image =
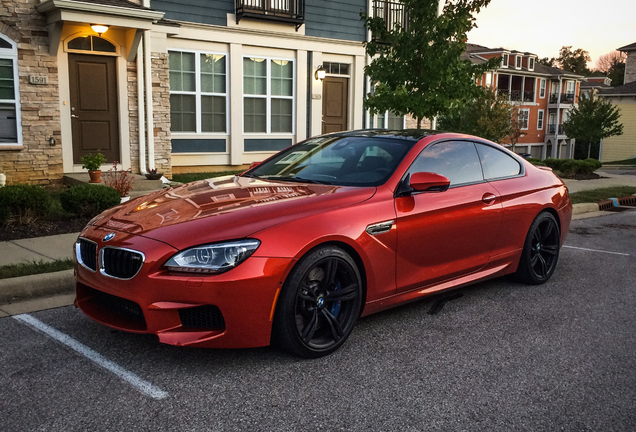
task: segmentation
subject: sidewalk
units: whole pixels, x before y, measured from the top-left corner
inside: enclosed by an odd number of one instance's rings
[[[42,308],[56,307],[72,304],[74,287],[73,270],[8,279],[0,279],[0,317]],[[73,257],[73,245],[79,233],[66,234],[4,242],[0,242],[0,266],[37,261],[43,261],[48,262],[60,259]],[[580,191],[613,186],[636,186],[636,168],[605,168],[596,172],[604,178],[580,181],[567,179],[564,181],[571,193]],[[598,211],[598,204],[575,204],[574,209],[574,215],[588,213],[586,217],[605,213]]]

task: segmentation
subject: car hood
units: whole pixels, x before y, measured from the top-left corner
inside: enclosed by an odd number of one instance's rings
[[[127,232],[161,241],[179,249],[198,244],[242,238],[269,227],[302,217],[357,203],[371,198],[376,190],[375,186],[363,188],[273,181],[234,176],[199,181],[153,193],[128,202],[107,211],[94,219],[90,224],[109,229]]]

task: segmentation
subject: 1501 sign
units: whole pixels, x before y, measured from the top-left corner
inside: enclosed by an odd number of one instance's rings
[[[48,83],[48,80],[46,76],[29,76],[29,83],[32,84],[39,85],[43,85]]]

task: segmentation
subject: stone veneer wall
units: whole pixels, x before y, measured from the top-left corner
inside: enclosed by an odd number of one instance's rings
[[[169,72],[168,53],[162,53],[154,52],[151,54],[152,70],[153,114],[154,131],[155,165],[158,171],[163,172],[165,177],[172,178],[171,154],[171,135],[169,79]]]
[[[636,51],[631,51],[627,53],[626,65],[625,66],[624,85],[631,82],[636,81]]]
[[[154,128],[153,133],[155,153],[155,167],[168,178],[172,178],[171,159],[170,113],[169,74],[168,53],[151,53],[152,75],[153,113]],[[137,82],[138,76],[136,62],[128,62],[127,67],[127,83],[129,118],[131,165],[132,171],[140,175],[139,160],[139,136]]]
[[[405,124],[407,129],[413,129],[417,128],[417,119],[416,119],[409,115],[407,115],[406,118]],[[430,129],[432,124],[430,120],[425,118],[421,120],[421,128],[424,129]]]
[[[6,175],[8,184],[23,183],[49,184],[53,182],[61,182],[63,173],[61,131],[59,105],[59,82],[57,58],[49,55],[49,45],[46,18],[35,9],[35,2],[28,0],[3,0],[0,9],[0,32],[17,42],[18,48],[18,66],[23,142],[22,148],[11,150],[0,148],[0,172]],[[45,85],[37,85],[29,84],[29,75],[46,76],[49,82]],[[52,135],[56,141],[55,146],[50,146],[48,140]]]

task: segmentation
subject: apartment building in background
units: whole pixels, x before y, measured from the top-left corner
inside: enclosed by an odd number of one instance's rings
[[[485,74],[478,83],[483,86],[492,88],[499,94],[506,95],[517,111],[522,133],[515,147],[517,153],[526,153],[536,158],[571,158],[574,153],[575,140],[564,134],[563,123],[567,120],[570,110],[578,103],[583,76],[538,63],[538,58],[536,54],[501,48],[490,48],[468,43],[465,55],[476,64],[495,57],[501,58],[501,63],[498,68]]]

